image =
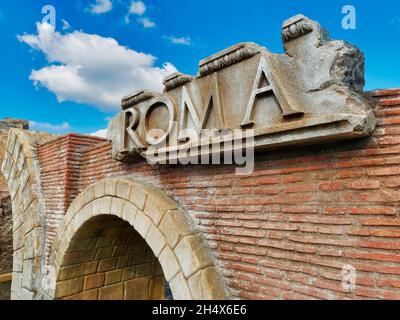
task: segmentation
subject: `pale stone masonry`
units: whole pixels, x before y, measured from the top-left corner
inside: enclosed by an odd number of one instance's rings
[[[12,240],[13,231],[12,233],[12,215],[11,200],[10,198],[7,184],[2,174],[0,174],[0,299],[9,299],[10,295],[12,264],[13,247]],[[2,163],[4,154],[6,151],[6,147],[9,130],[13,128],[29,129],[29,122],[25,120],[8,118],[0,120],[0,163]]]
[[[13,229],[13,279],[11,291],[11,298],[32,299],[35,295],[40,287],[40,271],[43,266],[44,245],[45,229],[43,224],[43,220],[45,211],[44,198],[41,188],[40,173],[39,164],[36,157],[36,146],[40,143],[46,142],[55,137],[47,134],[42,134],[26,131],[19,129],[12,129],[9,131],[7,147],[2,164],[2,171],[9,187],[10,196],[12,201]]]

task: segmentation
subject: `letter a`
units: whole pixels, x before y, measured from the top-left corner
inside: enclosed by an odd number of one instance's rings
[[[259,95],[267,94],[271,94],[275,96],[283,112],[283,117],[302,115],[304,112],[299,111],[291,105],[290,101],[286,93],[283,88],[279,87],[280,82],[276,75],[274,75],[273,71],[267,64],[266,60],[263,58],[261,58],[255,79],[244,119],[242,122],[241,127],[250,127],[255,125],[255,123],[252,119],[253,112],[256,100]]]

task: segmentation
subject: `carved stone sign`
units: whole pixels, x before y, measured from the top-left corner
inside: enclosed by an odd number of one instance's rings
[[[364,84],[364,56],[357,48],[343,41],[331,41],[326,31],[316,22],[298,14],[284,22],[281,32],[286,54],[273,54],[265,48],[252,43],[239,43],[199,62],[199,74],[195,77],[179,73],[173,74],[164,79],[164,92],[140,91],[122,98],[122,110],[110,123],[108,132],[113,144],[113,157],[125,162],[139,154],[147,159],[156,152],[158,159],[178,159],[187,157],[187,153],[178,153],[189,146],[199,149],[195,155],[210,154],[209,146],[226,143],[221,149],[236,149],[235,141],[242,141],[250,135],[255,149],[277,148],[281,146],[306,144],[358,137],[369,135],[376,125],[373,111],[361,95]]]

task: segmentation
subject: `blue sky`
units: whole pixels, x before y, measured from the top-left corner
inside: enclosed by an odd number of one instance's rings
[[[190,74],[196,74],[199,60],[237,42],[250,41],[263,45],[274,52],[283,52],[280,32],[282,22],[287,18],[300,13],[320,22],[329,32],[332,38],[345,40],[356,45],[366,54],[366,89],[400,87],[400,2],[396,0],[382,0],[377,2],[358,0],[320,2],[308,0],[255,1],[221,0],[144,0],[140,1],[122,0],[90,0],[70,1],[52,0],[12,1],[0,0],[0,38],[2,42],[0,53],[0,102],[0,118],[7,117],[31,119],[33,129],[61,133],[70,132],[91,133],[106,128],[108,119],[119,110],[118,101],[122,96],[144,86],[150,89],[158,89],[163,76],[175,70]],[[355,30],[343,30],[341,23],[343,16],[342,7],[347,4],[355,6],[357,25]],[[56,10],[56,30],[52,30],[43,25],[37,25],[45,15],[41,13],[43,5],[52,5]]]

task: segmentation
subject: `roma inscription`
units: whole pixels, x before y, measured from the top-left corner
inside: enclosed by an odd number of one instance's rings
[[[179,73],[172,74],[164,80],[164,92],[139,91],[122,99],[122,110],[109,124],[109,137],[113,142],[113,157],[126,162],[138,154],[148,159],[156,150],[158,159],[185,158],[187,154],[178,152],[189,146],[199,148],[198,156],[208,152],[203,148],[222,143],[222,150],[238,148],[235,142],[251,135],[253,147],[257,149],[276,148],[282,146],[316,143],[370,135],[375,126],[375,118],[369,105],[362,97],[364,81],[364,56],[356,47],[342,41],[332,41],[325,30],[316,22],[298,14],[283,23],[282,36],[286,54],[273,54],[265,48],[252,43],[239,43],[199,62],[199,74],[195,77]],[[241,148],[246,148],[246,144],[242,144]]]

